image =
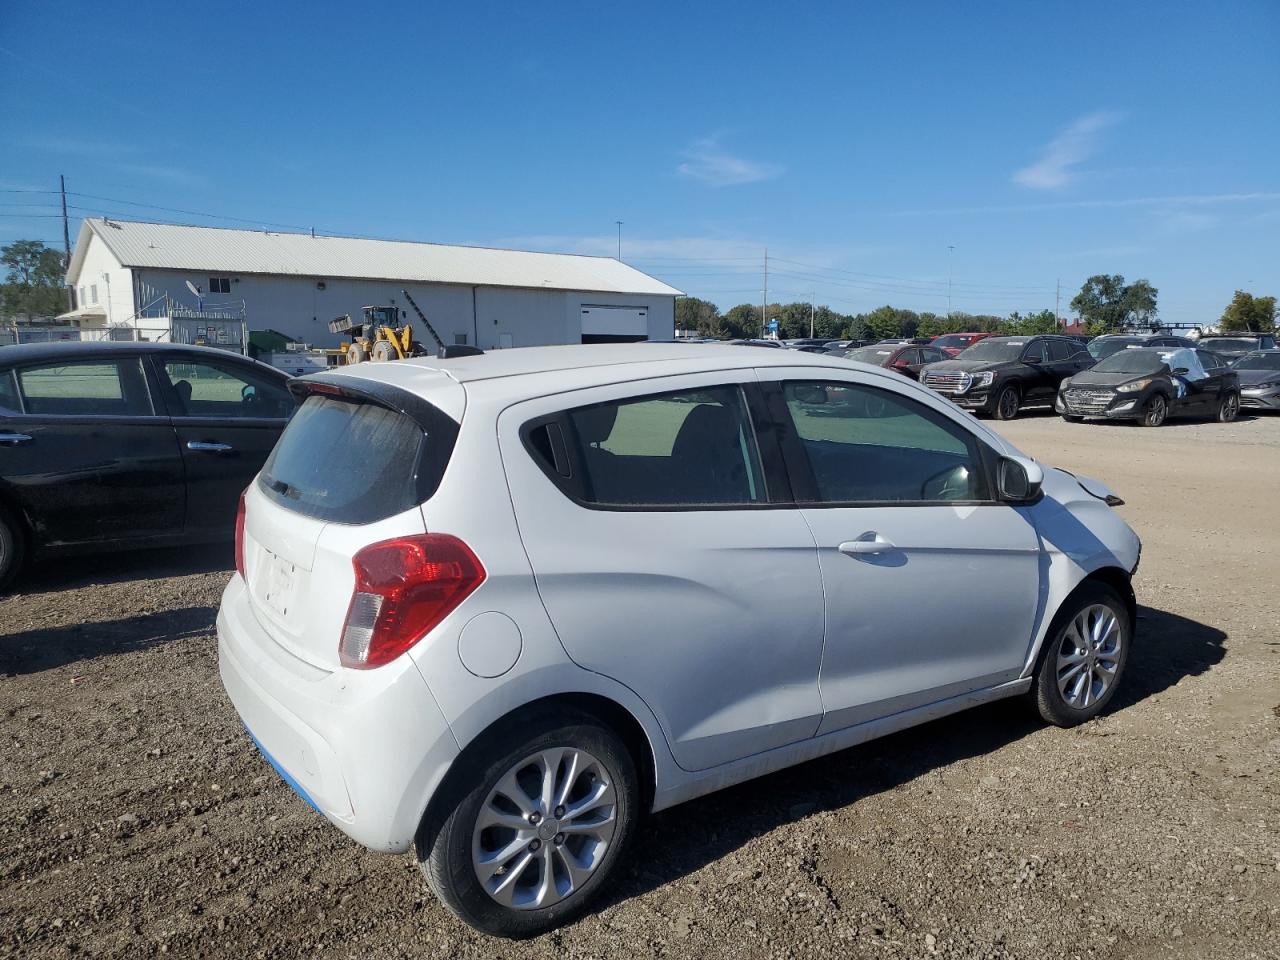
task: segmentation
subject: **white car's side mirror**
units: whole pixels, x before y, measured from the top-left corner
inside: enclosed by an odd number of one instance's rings
[[[998,491],[1001,500],[1013,503],[1025,503],[1032,502],[1040,496],[1041,488],[1044,478],[1043,470],[1039,464],[1029,458],[1008,456],[1000,459],[997,470]]]

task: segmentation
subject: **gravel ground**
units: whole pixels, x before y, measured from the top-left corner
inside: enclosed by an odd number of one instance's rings
[[[1138,583],[1140,637],[1118,700],[1101,719],[1071,732],[1042,727],[1013,703],[991,705],[744,785],[653,817],[639,837],[624,875],[599,910],[572,927],[522,945],[490,942],[456,921],[430,896],[410,858],[367,854],[317,817],[256,754],[219,688],[212,623],[231,562],[229,549],[166,552],[79,560],[34,571],[0,605],[0,690],[5,743],[0,759],[0,955],[127,957],[479,957],[724,956],[1280,958],[1280,511],[1274,491],[1280,459],[1280,418],[1145,429],[1036,416],[999,427],[1030,454],[1105,479],[1129,501],[1122,511],[1146,541]]]

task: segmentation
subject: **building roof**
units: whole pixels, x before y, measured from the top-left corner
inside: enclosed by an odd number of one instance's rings
[[[395,281],[409,283],[434,283],[674,296],[682,292],[611,257],[548,253],[403,241],[394,241],[88,218],[83,221],[68,271],[68,283],[76,284],[90,236],[96,235],[123,266],[187,271]]]

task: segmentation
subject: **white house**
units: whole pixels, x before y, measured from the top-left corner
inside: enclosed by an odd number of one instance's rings
[[[678,290],[613,258],[422,243],[96,219],[85,219],[66,275],[78,307],[64,316],[86,329],[134,327],[143,339],[170,339],[175,317],[244,317],[250,331],[270,329],[318,346],[336,346],[343,337],[329,332],[328,322],[347,313],[358,323],[364,305],[395,305],[416,328],[422,327],[400,291],[407,289],[445,343],[466,343],[483,348],[670,338],[674,328],[674,300]],[[416,329],[419,340],[431,345],[426,330]]]

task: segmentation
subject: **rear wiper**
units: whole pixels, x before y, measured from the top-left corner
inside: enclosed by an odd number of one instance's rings
[[[300,490],[296,487],[284,481],[275,479],[268,476],[263,477],[267,487],[274,492],[293,499],[298,499],[300,496]]]

